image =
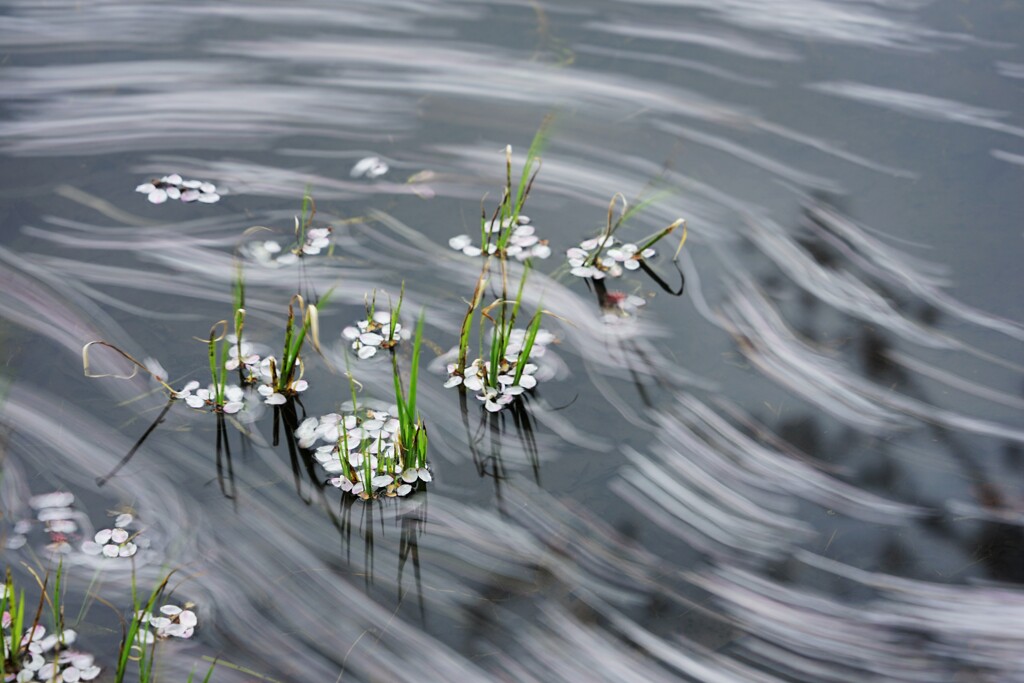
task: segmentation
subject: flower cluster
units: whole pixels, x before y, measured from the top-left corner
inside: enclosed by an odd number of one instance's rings
[[[244,249],[252,259],[264,265],[277,267],[290,265],[296,263],[304,256],[318,255],[330,246],[330,236],[333,229],[329,227],[307,228],[301,241],[294,244],[286,249],[280,242],[273,240],[250,242]]]
[[[512,219],[505,219],[500,224],[495,221],[489,223],[486,233],[487,239],[486,254],[495,254],[498,250],[497,243],[500,239],[503,231],[511,228],[511,233],[504,251],[507,256],[516,258],[520,262],[532,257],[546,259],[552,254],[547,240],[541,240],[535,233],[535,227],[530,224],[530,219],[524,215],[518,217],[513,225]],[[449,247],[470,256],[477,256],[484,253],[484,248],[472,245],[472,239],[469,235],[461,234],[449,239]]]
[[[200,382],[193,380],[185,385],[181,391],[176,391],[171,394],[173,398],[184,400],[189,407],[200,410],[211,408],[215,411],[219,410],[228,414],[236,413],[242,410],[245,404],[244,390],[238,385],[228,385],[224,387],[222,404],[217,402],[217,396],[216,387],[212,384],[205,388],[200,388]]]
[[[82,542],[82,552],[89,555],[102,555],[109,558],[124,557],[130,557],[136,554],[138,547],[133,541],[137,534],[132,534],[127,528],[135,521],[131,514],[119,514],[115,521],[113,528],[102,529],[96,533],[93,540]]]
[[[171,174],[158,179],[151,180],[136,187],[136,191],[147,195],[148,200],[152,203],[157,204],[163,203],[170,199],[188,202],[214,203],[219,201],[220,197],[214,184],[194,179],[184,180],[177,174]]]
[[[198,624],[198,619],[194,611],[190,609],[191,605],[187,604],[183,607],[171,604],[165,604],[158,609],[159,615],[144,611],[137,612],[137,616],[141,624],[148,624],[153,630],[140,629],[137,636],[138,642],[143,645],[147,645],[153,642],[154,638],[161,639],[172,637],[184,639],[189,639],[194,635],[194,631]]]
[[[95,665],[93,655],[66,648],[77,640],[77,632],[66,628],[60,635],[54,634],[47,635],[45,627],[38,624],[26,631],[19,644],[11,644],[12,635],[9,631],[12,620],[10,613],[4,611],[2,618],[4,652],[11,652],[12,646],[25,652],[25,656],[21,663],[21,669],[16,675],[12,673],[3,680],[21,683],[35,680],[49,682],[55,681],[69,683],[94,680],[101,674],[101,668]],[[0,585],[0,592],[9,599],[13,599],[17,596],[7,595],[7,585]],[[54,658],[49,661],[47,655],[60,645],[60,649]]]
[[[545,329],[539,330],[535,338],[528,358],[522,358],[526,335],[526,329],[516,328],[510,332],[507,346],[497,369],[493,368],[491,361],[477,358],[460,373],[457,364],[447,364],[448,379],[443,386],[447,388],[462,386],[473,391],[489,412],[497,412],[513,402],[516,397],[537,386],[539,365],[528,361],[544,356],[548,346],[555,341],[554,335]]]
[[[620,277],[624,270],[637,270],[642,260],[653,257],[656,253],[653,248],[641,249],[634,243],[623,243],[613,236],[586,239],[579,246],[568,249],[566,254],[572,275],[583,278],[602,279],[606,277]]]
[[[366,499],[381,496],[405,496],[412,492],[418,481],[429,482],[433,479],[425,463],[407,462],[407,455],[399,443],[398,433],[400,428],[396,405],[386,409],[366,409],[341,415],[336,413],[306,418],[293,433],[302,448],[312,448],[321,441],[326,444],[315,448],[314,457],[329,476],[326,482],[345,492]]]
[[[351,342],[351,347],[360,359],[366,359],[375,355],[379,349],[389,349],[394,347],[403,339],[408,339],[409,335],[408,331],[403,329],[401,323],[396,321],[392,331],[391,324],[391,313],[384,311],[376,311],[366,319],[358,321],[354,326],[345,327],[341,334],[344,339]]]
[[[28,536],[34,528],[36,522],[42,523],[48,542],[45,548],[47,553],[69,554],[72,550],[69,540],[78,530],[80,525],[74,519],[82,514],[73,509],[74,495],[68,492],[54,492],[34,496],[29,499],[29,506],[36,511],[36,520],[24,519],[17,521],[6,539],[6,548],[16,550],[26,545]]]

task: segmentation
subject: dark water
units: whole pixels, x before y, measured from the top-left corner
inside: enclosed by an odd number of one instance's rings
[[[175,599],[194,602],[201,622],[194,639],[160,644],[165,680],[181,680],[207,656],[226,660],[212,680],[861,681],[1024,681],[1024,487],[1021,476],[1024,305],[1019,295],[1024,157],[1024,5],[883,0],[571,2],[151,3],[3,2],[0,131],[3,402],[3,514],[8,539],[32,495],[60,489],[76,494],[80,541],[130,507],[147,544],[134,559],[136,580],[149,587],[177,567]],[[272,408],[228,433],[232,462],[217,458],[216,420],[177,403],[122,470],[97,487],[157,417],[166,401],[151,381],[85,378],[80,347],[95,338],[161,361],[175,386],[208,377],[203,336],[230,312],[235,253],[251,226],[268,226],[259,238],[288,238],[305,189],[317,199],[317,220],[334,225],[334,251],[279,270],[246,264],[249,338],[277,350],[289,297],[333,294],[320,313],[325,359],[309,354],[304,408],[312,416],[334,411],[349,398],[340,330],[361,317],[365,292],[406,286],[406,324],[423,308],[428,343],[419,403],[430,431],[434,483],[407,499],[348,503],[274,437]],[[483,194],[492,207],[503,181],[503,146],[513,144],[517,165],[547,115],[555,119],[527,211],[556,253],[530,276],[524,306],[551,310],[556,375],[527,404],[527,427],[506,412],[491,420],[470,395],[467,414],[426,361],[453,346],[481,264],[448,249],[449,237],[476,229]],[[625,229],[636,240],[684,216],[691,235],[679,259],[687,291],[675,298],[645,275],[627,275],[615,288],[651,299],[638,315],[606,324],[586,283],[557,270],[565,249],[598,232],[616,191],[631,200],[664,193]],[[133,564],[75,552],[65,557],[72,610],[93,595],[127,608]],[[217,204],[149,204],[135,185],[171,172],[215,182],[224,194]],[[94,602],[76,628],[109,676],[118,635],[117,618]],[[390,363],[349,359],[365,395],[390,400]],[[24,547],[3,551],[6,566],[48,566],[45,535],[36,528]],[[371,154],[387,159],[391,170],[377,179],[351,178],[352,164]],[[653,266],[671,290],[680,283],[667,245]]]

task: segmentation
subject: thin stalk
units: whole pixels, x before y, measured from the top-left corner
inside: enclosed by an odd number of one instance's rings
[[[460,334],[459,355],[457,361],[457,371],[464,374],[468,351],[468,342],[472,327],[473,317],[483,295],[484,284],[486,279],[486,265],[478,280],[470,303],[462,324]]]

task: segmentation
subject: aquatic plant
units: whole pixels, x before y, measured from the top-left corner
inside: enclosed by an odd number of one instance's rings
[[[537,236],[535,227],[528,216],[520,215],[515,220],[515,224],[510,223],[506,225],[492,221],[487,224],[486,231],[488,238],[484,241],[487,255],[492,255],[498,252],[499,247],[496,239],[492,241],[489,236],[496,232],[500,233],[504,230],[511,228],[504,252],[506,256],[514,258],[519,261],[524,261],[530,258],[546,259],[551,255],[552,251],[547,240],[542,240]],[[485,250],[473,244],[472,237],[467,234],[461,234],[449,239],[448,243],[451,248],[468,256],[477,256],[483,254]]]
[[[345,327],[341,334],[342,338],[351,343],[351,347],[360,359],[366,359],[374,356],[379,349],[394,349],[403,338],[407,338],[408,334],[398,320],[404,296],[405,287],[403,282],[397,306],[391,311],[376,311],[376,291],[365,301],[366,311],[366,318],[358,321],[354,325]]]
[[[93,654],[68,649],[77,639],[77,632],[63,627],[63,609],[61,605],[61,586],[63,567],[59,564],[55,573],[53,596],[46,594],[49,576],[42,579],[35,577],[40,584],[40,601],[29,623],[30,613],[26,608],[24,591],[16,588],[10,569],[6,571],[5,581],[0,586],[0,611],[3,615],[0,664],[0,679],[7,681],[66,681],[70,683],[93,680],[101,674],[101,668],[95,665]],[[44,606],[50,603],[55,632],[48,635],[47,628],[40,623]]]
[[[196,179],[184,180],[179,174],[170,174],[158,179],[153,179],[136,187],[136,191],[145,194],[150,202],[156,204],[164,203],[169,199],[185,202],[215,203],[221,198],[214,184]]]
[[[624,271],[640,269],[643,262],[655,256],[654,245],[681,226],[682,234],[676,253],[682,248],[687,236],[686,221],[681,217],[665,228],[635,243],[622,241],[614,234],[626,221],[653,201],[648,200],[630,208],[623,195],[617,193],[609,203],[606,227],[599,236],[582,241],[578,246],[568,249],[566,255],[571,274],[577,277],[599,280],[608,277],[620,277]],[[615,207],[621,202],[620,214],[615,219]]]
[[[151,630],[140,629],[138,639],[141,644],[149,644],[153,638],[162,639],[171,638],[188,639],[192,637],[198,624],[198,618],[192,609],[193,605],[187,602],[184,607],[169,603],[161,606],[157,612],[143,611],[137,615],[141,624],[148,626]]]
[[[480,234],[480,245],[474,247],[471,236],[464,234],[449,239],[449,246],[470,256],[485,255],[496,255],[504,257],[513,257],[521,261],[534,257],[543,259],[550,256],[551,250],[546,240],[539,239],[529,218],[521,213],[542,164],[540,154],[546,143],[550,128],[550,118],[539,127],[527,152],[525,161],[515,188],[513,188],[512,165],[512,146],[507,144],[505,149],[506,165],[506,180],[498,206],[489,218],[485,209],[481,205]]]
[[[277,266],[285,266],[298,263],[302,257],[318,255],[324,250],[331,247],[330,239],[333,229],[329,226],[313,227],[313,220],[316,214],[315,201],[307,191],[303,197],[300,214],[295,216],[294,239],[289,246],[275,240],[259,240],[248,243],[241,250],[252,259],[264,265]],[[258,230],[267,228],[252,228]]]
[[[385,407],[360,407],[357,401],[354,379],[349,375],[353,400],[344,411],[306,419],[293,431],[299,447],[314,448],[314,458],[329,476],[327,483],[355,496],[366,499],[382,496],[405,496],[414,491],[418,481],[429,482],[432,478],[426,461],[428,444],[426,428],[417,410],[416,401],[423,322],[422,313],[418,321],[414,339],[408,389],[403,388],[396,355],[392,355],[395,404]],[[322,440],[326,444],[317,447]]]

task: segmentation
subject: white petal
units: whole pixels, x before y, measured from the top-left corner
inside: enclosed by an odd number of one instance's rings
[[[128,540],[129,534],[125,529],[121,528],[114,528],[111,532],[110,540],[115,543],[121,544]]]
[[[463,378],[458,375],[451,375],[448,379],[444,384],[444,388],[451,388],[459,385],[463,383]]]
[[[277,258],[277,263],[281,265],[290,265],[298,262],[299,258],[297,254],[290,252],[282,255]]]
[[[188,189],[198,189],[202,185],[202,181],[194,179],[184,180],[181,182],[181,186]]]
[[[182,391],[189,392],[194,391],[199,388],[200,385],[198,381],[194,380],[186,384]]]
[[[269,405],[281,405],[286,403],[286,399],[284,395],[275,392],[266,398],[265,403]]]
[[[419,479],[425,482],[432,482],[432,476],[430,472],[425,468],[419,468],[418,471]]]
[[[592,267],[588,266],[579,266],[571,269],[570,273],[575,276],[583,278],[591,277],[595,276],[596,269]]]
[[[282,248],[280,244],[273,240],[269,240],[265,242],[264,241],[263,246],[266,251],[273,254],[280,252]]]
[[[167,604],[160,607],[159,610],[162,614],[169,616],[174,616],[179,614],[182,612],[182,608],[176,605]],[[170,623],[169,621],[166,623]]]
[[[148,194],[152,192],[157,188],[151,183],[145,183],[137,186],[135,190],[137,192]]]
[[[199,623],[196,614],[190,610],[185,610],[180,613],[178,620],[180,624],[186,628],[190,628],[194,627]]]
[[[220,200],[220,195],[213,193],[202,193],[198,196],[197,200],[202,203],[215,203]]]
[[[375,333],[364,333],[359,336],[359,341],[363,344],[375,347],[380,346],[384,340],[383,336]]]
[[[371,357],[375,355],[377,351],[377,348],[372,346],[361,346],[357,352],[357,356],[361,359],[366,359]]]
[[[112,529],[103,529],[96,533],[94,538],[95,542],[101,545],[108,543],[111,539],[113,531]]]
[[[465,255],[473,257],[478,256],[482,254],[482,250],[475,246],[470,245],[463,248],[462,251]]]
[[[406,496],[412,491],[412,487],[408,484],[401,484],[396,490],[397,495],[402,496]]]
[[[371,483],[374,487],[386,487],[394,481],[390,475],[382,474],[384,475],[378,475],[372,478]]]
[[[74,494],[67,492],[54,492],[34,496],[29,499],[29,505],[34,509],[52,508],[55,507],[63,508],[71,506],[74,502]]]
[[[492,412],[496,412],[500,411],[503,407],[503,405],[490,400],[486,400],[485,403],[485,407],[487,411]]]
[[[182,183],[182,177],[178,174],[175,173],[164,177],[163,182],[173,185],[178,185]]]
[[[126,543],[118,549],[118,556],[123,557],[130,557],[136,554],[138,548],[133,542]],[[110,545],[105,547],[111,547]]]
[[[100,667],[94,665],[86,668],[81,669],[81,680],[85,681],[89,681],[94,679],[98,677],[101,672]]]
[[[469,235],[461,234],[450,239],[448,243],[452,249],[461,251],[466,247],[471,245],[472,240]]]
[[[167,200],[168,196],[166,191],[162,189],[155,189],[154,191],[149,193],[147,198],[151,203],[158,204],[163,203]]]
[[[200,196],[199,190],[188,189],[182,192],[180,197],[181,201],[188,203],[196,201]]]
[[[552,252],[551,248],[547,245],[543,244],[538,244],[533,247],[531,251],[532,255],[537,257],[541,259],[545,259],[549,258]]]
[[[234,414],[240,412],[244,406],[244,403],[239,401],[230,401],[225,404],[222,409],[225,414]]]
[[[478,376],[475,375],[464,378],[464,384],[466,388],[472,391],[480,391],[483,387],[483,382]]]
[[[291,385],[291,389],[296,392],[300,393],[306,391],[308,388],[308,382],[305,380],[296,380]]]
[[[104,556],[113,558],[114,557],[118,557],[119,549],[117,546],[108,544],[102,547],[102,552]]]
[[[171,186],[167,187],[165,191],[169,199],[180,199],[182,194],[180,190],[176,187]]]
[[[350,171],[350,177],[357,178],[367,175],[377,166],[383,164],[380,158],[375,156],[369,156],[360,160],[354,165]],[[384,164],[385,170],[386,172],[386,164]]]
[[[193,395],[185,397],[185,402],[191,407],[197,409],[204,407],[205,403],[204,399],[198,396]]]
[[[84,541],[81,546],[81,550],[84,554],[93,556],[98,555],[102,553],[102,549],[101,545],[92,541]]]
[[[216,193],[217,188],[214,184],[207,182],[203,182],[199,187],[200,191],[207,194],[211,194]]]
[[[636,270],[640,268],[640,262],[635,259],[629,259],[624,261],[622,265],[626,270]]]

